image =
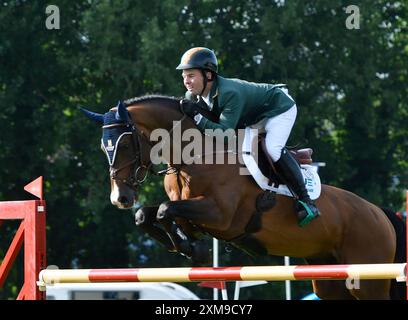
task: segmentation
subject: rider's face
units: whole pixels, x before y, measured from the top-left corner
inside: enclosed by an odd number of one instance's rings
[[[187,70],[183,70],[182,74],[183,80],[184,85],[189,92],[194,95],[198,95],[202,92],[204,85],[203,76],[200,70],[198,69],[185,69]]]

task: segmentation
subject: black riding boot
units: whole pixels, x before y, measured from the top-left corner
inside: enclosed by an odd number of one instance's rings
[[[284,148],[281,155],[280,159],[276,162],[274,164],[285,181],[290,189],[297,195],[299,199],[296,207],[298,218],[298,222],[301,227],[305,226],[307,224],[312,220],[320,215],[320,213],[313,200],[311,200],[307,192],[304,181],[299,164],[297,162],[290,153],[289,151]]]

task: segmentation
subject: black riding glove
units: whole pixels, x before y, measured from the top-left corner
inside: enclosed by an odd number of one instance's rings
[[[200,106],[196,103],[190,100],[186,99],[181,99],[183,100],[180,100],[181,109],[182,109],[184,113],[192,118],[194,118],[201,110]]]
[[[190,100],[186,99],[184,99],[180,100],[181,109],[182,109],[184,113],[193,118],[198,114],[200,114],[205,118],[213,122],[217,122],[218,124],[219,119],[217,116],[210,111],[208,106],[203,99],[199,98],[201,99],[197,102],[194,102]]]

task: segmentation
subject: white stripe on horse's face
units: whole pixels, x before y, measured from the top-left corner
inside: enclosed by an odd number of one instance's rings
[[[110,199],[112,204],[118,207],[120,207],[121,203],[120,205],[119,198],[120,194],[119,189],[117,185],[116,181],[112,181],[111,186],[111,190]]]
[[[111,179],[111,192],[110,197],[111,203],[115,206],[120,209],[129,209],[133,207],[134,203],[136,200],[137,193],[133,190],[120,181],[118,185],[118,181]]]

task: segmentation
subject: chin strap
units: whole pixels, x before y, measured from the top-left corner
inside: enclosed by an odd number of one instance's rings
[[[212,71],[211,73],[212,75],[210,79],[207,78],[206,72],[208,72],[207,70],[203,69],[201,69],[201,72],[203,76],[203,88],[200,94],[199,95],[199,96],[203,96],[202,95],[205,90],[207,86],[208,82],[212,82],[214,79],[214,75]]]

